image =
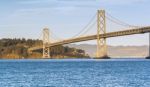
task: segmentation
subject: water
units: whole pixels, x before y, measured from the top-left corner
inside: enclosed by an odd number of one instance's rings
[[[121,59],[101,60],[90,60],[86,59],[84,60],[0,60],[0,87],[150,87],[150,60],[142,59]]]

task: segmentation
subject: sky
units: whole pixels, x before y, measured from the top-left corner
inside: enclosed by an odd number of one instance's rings
[[[150,19],[149,21],[150,15],[150,9],[149,11],[150,5],[150,0],[0,0],[0,30],[1,30],[0,34],[0,38],[28,38],[37,39],[41,38],[43,28],[48,27],[50,30],[52,32],[59,37],[64,39],[69,38],[75,35],[80,31],[83,29],[83,28],[90,20],[96,13],[98,9],[103,9],[114,17],[120,20],[132,25],[143,26],[149,26],[150,24]],[[107,39],[107,43],[110,45],[148,45],[148,34],[141,34],[139,35],[135,35],[120,37],[111,38]],[[120,30],[123,28],[118,29],[113,26],[115,25],[107,25],[107,31],[115,31]],[[94,41],[88,41],[77,44],[82,44],[86,43],[91,44],[96,44],[96,40]],[[93,29],[96,31],[96,28]]]

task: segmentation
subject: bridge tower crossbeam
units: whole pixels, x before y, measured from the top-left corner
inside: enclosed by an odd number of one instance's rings
[[[106,25],[105,14],[105,10],[98,10],[97,17],[97,58],[106,58],[107,56],[107,51],[106,38],[102,38],[101,39],[100,34],[106,34]]]

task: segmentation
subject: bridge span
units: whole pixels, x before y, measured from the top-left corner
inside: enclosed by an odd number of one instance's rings
[[[150,32],[150,26],[140,27],[134,26],[124,23],[120,21],[116,21],[116,19],[111,19],[114,17],[107,15],[109,16],[105,15],[105,10],[98,10],[97,15],[97,34],[93,35],[81,36],[83,37],[79,36],[75,38],[72,38],[68,39],[55,42],[50,42],[49,35],[49,29],[45,28],[43,31],[43,46],[39,46],[30,48],[29,51],[30,52],[41,49],[43,49],[43,58],[50,58],[50,47],[52,47],[60,45],[68,44],[78,42],[86,41],[91,40],[95,40],[96,38],[97,42],[97,58],[107,58],[107,49],[106,38],[116,37],[129,35],[140,34],[146,33]],[[131,27],[133,28],[128,28],[128,31],[127,29],[125,30],[113,32],[106,32],[106,18],[113,22],[114,23],[116,23],[120,25],[120,24],[123,25],[130,27]]]
[[[101,39],[102,38],[108,38],[122,36],[130,35],[137,34],[141,34],[150,32],[150,26],[146,26],[148,27],[143,27],[126,30],[114,32],[110,32],[105,34],[101,34],[99,35]],[[91,40],[97,39],[97,35],[89,35],[91,36],[86,36],[74,38],[68,39],[53,43],[49,43],[48,46],[49,47],[54,47],[54,46],[67,44],[79,42]],[[40,47],[35,47],[28,49],[31,51],[36,50],[43,49],[43,46],[38,46]]]

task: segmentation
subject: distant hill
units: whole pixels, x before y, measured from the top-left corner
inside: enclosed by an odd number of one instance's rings
[[[35,51],[31,53],[28,52],[28,50],[29,48],[37,46],[42,45],[42,41],[38,40],[26,39],[0,39],[0,58],[41,58],[42,56],[42,49],[40,50]],[[95,57],[96,49],[96,45],[82,44],[78,45],[74,44],[68,44],[70,45],[52,47],[50,52],[52,57],[55,58],[81,58],[81,57],[83,58],[91,56],[91,57]],[[148,46],[108,46],[108,56],[113,57],[132,57],[144,57],[148,55]],[[67,47],[68,46],[70,47]]]
[[[148,46],[108,46],[108,55],[112,57],[144,57],[148,55]],[[96,45],[84,44],[77,45],[75,44],[70,44],[66,46],[73,47],[79,49],[79,48],[85,50],[85,52],[91,56],[92,57],[94,57],[96,52]]]

